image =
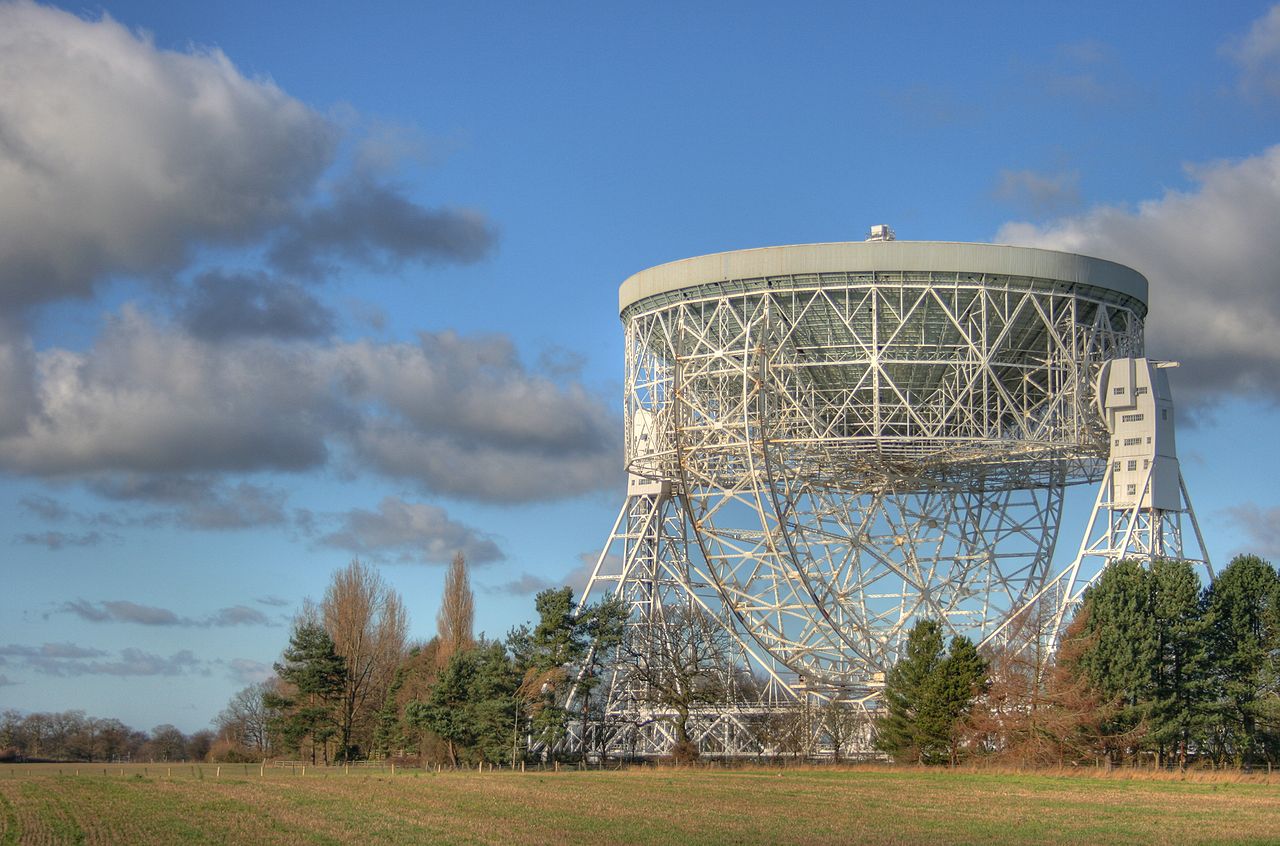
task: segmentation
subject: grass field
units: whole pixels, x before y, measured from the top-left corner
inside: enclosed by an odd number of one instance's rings
[[[946,844],[1067,843],[1280,843],[1280,778],[1134,778],[1123,775],[1036,775],[880,769],[637,769],[618,772],[438,773],[323,770],[280,770],[236,767],[142,766],[38,765],[0,766],[0,844],[341,843],[544,843],[713,844],[794,843]]]

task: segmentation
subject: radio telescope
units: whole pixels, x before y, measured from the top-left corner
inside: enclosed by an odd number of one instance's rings
[[[700,742],[725,755],[764,749],[753,722],[770,709],[807,698],[872,703],[911,626],[921,618],[940,620],[948,632],[1019,648],[1060,623],[1060,609],[1078,595],[1079,567],[1055,575],[1052,565],[1066,486],[1109,478],[1109,431],[1095,404],[1095,382],[1103,362],[1142,356],[1147,283],[1140,273],[1111,261],[1038,249],[980,244],[896,241],[888,227],[875,227],[868,241],[771,247],[696,257],[643,270],[621,284],[619,306],[625,330],[625,449],[629,493],[582,601],[612,593],[629,603],[633,621],[656,643],[687,622],[689,609],[718,621],[731,636],[726,681],[742,690],[734,706],[707,710],[698,732]],[[671,742],[656,705],[624,671],[614,671],[605,706],[627,728],[607,742],[639,754],[664,752]]]

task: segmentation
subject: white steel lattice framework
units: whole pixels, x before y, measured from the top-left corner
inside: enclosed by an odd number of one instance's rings
[[[1212,564],[1194,512],[1176,453],[1174,425],[1174,403],[1166,369],[1177,365],[1172,362],[1154,362],[1144,358],[1118,358],[1102,364],[1096,379],[1096,407],[1110,435],[1110,458],[1075,559],[1059,578],[1064,585],[1073,586],[1055,613],[1053,631],[1060,634],[1068,608],[1081,600],[1085,589],[1095,580],[1106,564],[1124,558],[1149,563],[1160,558],[1177,558],[1200,565],[1211,580],[1213,576]],[[1193,543],[1184,543],[1184,516],[1192,532]]]
[[[996,635],[1013,646],[1038,635],[1016,622],[1034,599],[1063,606],[1076,591],[1051,565],[1066,485],[1101,479],[1108,465],[1108,431],[1092,406],[1094,375],[1107,359],[1141,355],[1147,281],[1139,273],[1111,262],[1042,250],[987,245],[895,241],[778,247],[699,257],[645,271],[624,282],[619,299],[626,336],[626,457],[631,489],[583,601],[612,592],[628,601],[635,622],[660,634],[668,609],[695,606],[724,625],[737,662],[763,680],[729,706],[706,710],[695,734],[707,750],[733,754],[769,751],[757,728],[770,711],[789,700],[835,699],[865,704],[875,697],[911,625],[927,616],[978,642]],[[604,740],[615,751],[654,755],[670,747],[669,724],[622,673],[609,680],[606,724],[626,727]]]

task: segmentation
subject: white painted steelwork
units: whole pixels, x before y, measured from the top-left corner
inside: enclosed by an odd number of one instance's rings
[[[736,703],[741,719],[784,698],[867,702],[875,696],[909,628],[920,618],[939,619],[950,632],[981,641],[997,633],[1011,646],[1036,635],[1012,621],[1055,580],[1051,568],[1065,485],[1099,480],[1107,470],[1108,434],[1093,405],[1093,374],[1109,359],[1141,355],[1147,281],[1134,270],[1103,260],[1037,249],[987,245],[880,240],[767,248],[698,257],[642,271],[620,286],[620,310],[626,333],[626,458],[633,488],[583,601],[611,591],[627,599],[638,622],[652,619],[661,603],[695,604],[722,621],[752,669],[767,680],[759,701]],[[637,710],[624,680],[615,679],[609,706],[619,717]],[[759,734],[724,754],[766,751]],[[657,734],[646,751],[662,751]]]
[[[1177,364],[1130,357],[1105,362],[1096,378],[1096,408],[1106,423],[1110,447],[1109,461],[1075,559],[1060,576],[1062,601],[1058,605],[1053,628],[1055,638],[1065,623],[1068,611],[1081,601],[1084,592],[1110,563],[1124,559],[1148,563],[1161,558],[1179,558],[1200,566],[1209,580],[1213,579],[1213,569],[1178,461],[1174,435],[1174,402],[1166,369]],[[1185,542],[1184,517],[1192,530],[1195,547]]]

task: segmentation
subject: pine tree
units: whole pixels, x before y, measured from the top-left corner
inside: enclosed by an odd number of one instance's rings
[[[572,589],[565,587],[543,590],[534,597],[539,620],[532,630],[522,626],[510,633],[509,641],[523,676],[521,690],[529,711],[529,727],[532,734],[550,747],[564,734],[568,715],[565,706],[571,687],[569,682],[589,650],[585,621],[576,615]]]
[[[289,645],[283,653],[283,661],[274,665],[275,673],[291,690],[286,694],[270,694],[264,697],[264,704],[281,712],[275,725],[287,748],[299,749],[308,738],[311,742],[311,759],[314,764],[316,747],[322,748],[324,762],[328,764],[328,743],[337,735],[339,728],[337,709],[342,697],[347,675],[346,664],[336,651],[333,640],[318,619],[313,606],[308,606],[295,622]]]
[[[941,625],[937,621],[923,620],[916,623],[909,634],[903,658],[887,673],[884,694],[884,711],[877,722],[876,747],[891,754],[897,760],[912,758],[921,763],[955,763],[959,757],[965,719],[975,699],[987,686],[988,662],[980,656],[972,642],[963,636],[952,637],[949,652],[944,655]]]
[[[454,654],[436,679],[426,701],[411,703],[406,710],[407,719],[436,734],[446,743],[450,762],[454,765],[467,758],[490,762],[505,760],[511,748],[517,699],[518,675],[502,643],[483,642],[473,648]]]
[[[1084,602],[1090,609],[1083,634],[1091,640],[1090,647],[1081,654],[1076,665],[1102,700],[1117,705],[1104,728],[1106,734],[1116,737],[1137,737],[1146,726],[1157,694],[1161,647],[1156,615],[1151,573],[1138,562],[1125,560],[1111,564],[1085,593]],[[1135,747],[1127,745],[1114,747],[1113,756],[1135,752]]]
[[[909,634],[903,657],[887,672],[883,694],[884,712],[877,722],[876,748],[889,753],[897,760],[911,758],[922,759],[924,752],[917,720],[925,700],[930,679],[943,659],[943,642],[940,624],[931,620],[921,620],[914,625]]]
[[[1216,578],[1206,594],[1206,621],[1209,631],[1209,655],[1213,673],[1210,681],[1215,699],[1212,709],[1212,725],[1237,766],[1249,766],[1260,754],[1274,761],[1280,740],[1275,727],[1269,725],[1271,699],[1277,695],[1277,679],[1280,674],[1280,628],[1277,624],[1280,600],[1280,577],[1269,563],[1254,555],[1236,556]]]
[[[518,709],[517,694],[519,683],[519,673],[502,643],[492,640],[473,651],[476,669],[472,679],[470,713],[473,735],[473,752],[479,761],[491,763],[511,759],[516,727],[515,721]]]
[[[921,750],[923,762],[957,764],[960,752],[962,723],[976,697],[986,689],[988,665],[968,638],[957,636],[952,639],[947,656],[939,663],[924,685],[917,720],[918,745]]]
[[[1188,561],[1162,559],[1152,563],[1150,571],[1153,594],[1152,609],[1159,638],[1153,702],[1150,711],[1149,743],[1156,748],[1159,763],[1174,757],[1181,767],[1185,767],[1194,732],[1202,721],[1206,695],[1207,651],[1205,618],[1202,613],[1200,581]]]
[[[406,709],[406,719],[434,733],[445,742],[450,765],[457,766],[460,759],[460,751],[471,746],[474,741],[474,726],[469,713],[472,691],[472,682],[475,672],[475,661],[470,650],[453,654],[438,675],[426,700],[409,704]]]

